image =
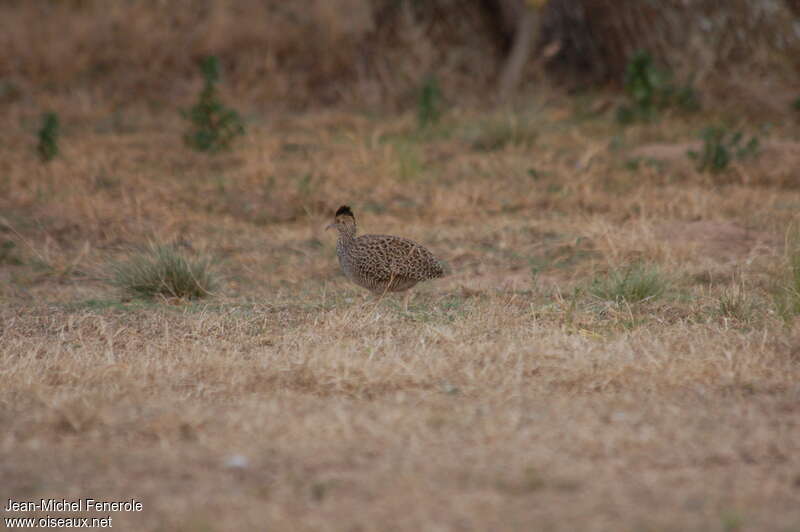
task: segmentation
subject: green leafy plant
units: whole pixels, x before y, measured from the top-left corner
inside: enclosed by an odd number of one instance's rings
[[[38,132],[38,142],[37,151],[42,162],[48,162],[52,160],[57,156],[59,151],[58,144],[58,140],[60,127],[58,115],[52,112],[48,112],[42,115],[42,126]]]
[[[244,127],[242,119],[236,111],[225,106],[221,101],[217,87],[220,77],[219,60],[214,56],[210,56],[201,61],[201,68],[205,81],[205,85],[199,96],[197,103],[183,114],[191,123],[191,128],[184,136],[185,143],[190,147],[198,151],[213,153],[229,149],[232,142],[236,137],[244,134]]]
[[[700,108],[698,96],[692,85],[692,79],[684,86],[676,86],[672,81],[672,76],[669,71],[658,69],[652,57],[647,51],[641,50],[633,55],[627,66],[624,81],[624,90],[630,102],[619,107],[617,111],[617,119],[620,123],[627,124],[637,121],[649,121],[656,117],[659,111],[671,105],[687,111],[694,111]]]
[[[419,92],[417,107],[417,111],[418,125],[422,130],[438,123],[441,116],[441,105],[442,95],[436,77],[430,75],[424,82]]]
[[[127,260],[113,264],[111,268],[111,283],[132,297],[147,299],[157,297],[189,299],[201,298],[211,294],[216,284],[215,277],[210,269],[211,261],[206,258],[190,258],[178,251],[174,246],[154,244],[131,255]]]
[[[744,137],[741,132],[728,132],[724,127],[706,127],[701,134],[703,145],[701,152],[689,150],[687,154],[691,159],[695,160],[697,170],[703,172],[718,173],[726,169],[732,160],[757,155],[759,148],[759,141],[757,137],[751,137],[747,142],[743,143]]]
[[[612,271],[603,276],[596,277],[588,287],[588,292],[595,297],[607,301],[632,304],[656,299],[665,293],[669,285],[668,281],[656,267],[642,264],[635,264],[624,269]]]

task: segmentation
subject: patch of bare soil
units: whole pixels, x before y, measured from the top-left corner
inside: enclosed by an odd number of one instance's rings
[[[662,224],[656,228],[656,236],[676,246],[683,246],[688,245],[694,247],[697,252],[717,262],[723,263],[745,261],[756,254],[767,253],[773,253],[780,245],[780,241],[774,234],[744,228],[732,222],[703,220],[689,222],[675,221]]]

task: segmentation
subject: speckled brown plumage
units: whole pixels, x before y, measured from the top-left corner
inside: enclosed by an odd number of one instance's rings
[[[351,281],[377,294],[407,290],[422,281],[442,277],[446,274],[446,266],[429,251],[419,244],[408,239],[389,235],[368,235],[356,236],[357,227],[350,207],[343,206],[337,210],[334,222],[328,226],[338,230],[337,253],[342,270]]]

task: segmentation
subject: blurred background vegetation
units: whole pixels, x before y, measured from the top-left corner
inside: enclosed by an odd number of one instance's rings
[[[136,102],[158,105],[187,100],[196,85],[198,60],[215,55],[224,67],[226,88],[238,101],[256,107],[296,110],[336,105],[378,107],[382,110],[407,109],[415,104],[419,87],[432,74],[446,98],[464,105],[501,101],[543,79],[571,92],[588,87],[622,88],[626,66],[637,51],[647,50],[657,65],[701,89],[707,102],[783,114],[796,98],[800,66],[800,1],[791,0],[304,0],[289,2],[278,0],[132,0],[108,2],[103,0],[3,0],[0,4],[0,105],[24,99],[69,94],[117,105]]]

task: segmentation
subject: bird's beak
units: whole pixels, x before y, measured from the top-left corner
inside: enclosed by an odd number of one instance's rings
[[[325,227],[325,231],[326,231],[334,227],[335,225],[335,223],[330,223]]]

